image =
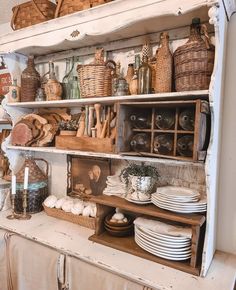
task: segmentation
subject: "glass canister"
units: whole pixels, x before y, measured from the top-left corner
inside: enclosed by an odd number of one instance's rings
[[[35,69],[34,58],[33,56],[29,56],[26,69],[24,70],[23,71],[21,75],[21,94],[20,98],[21,102],[27,102],[34,101],[36,96],[37,90],[40,86],[40,76],[37,70]]]
[[[193,155],[194,135],[185,135],[177,139],[177,151],[180,156],[188,157],[192,157]]]
[[[172,151],[173,153],[174,141],[173,136],[169,134],[163,134],[156,136],[154,139],[153,149],[155,153],[163,155],[171,155]]]
[[[192,108],[188,109],[187,109],[181,112],[179,116],[179,126],[184,130],[193,131],[194,129],[195,117],[195,113],[194,109],[190,109]]]
[[[155,124],[158,129],[165,130],[171,129],[174,126],[175,122],[175,111],[168,109],[163,109],[165,108],[156,111],[155,121]]]
[[[27,208],[27,212],[31,213],[31,214],[39,212],[43,210],[42,204],[48,195],[48,163],[45,159],[34,158],[29,154],[27,154],[23,165],[16,175],[16,179],[17,183],[16,187],[15,206],[16,213],[22,213],[23,211],[22,203],[23,195],[24,175],[25,167],[29,167],[29,181],[28,185]],[[45,173],[40,169],[36,163],[39,161],[45,163]]]
[[[144,133],[136,133],[132,138],[130,142],[130,144],[132,151],[141,152],[149,152],[150,150],[150,136],[148,134]]]

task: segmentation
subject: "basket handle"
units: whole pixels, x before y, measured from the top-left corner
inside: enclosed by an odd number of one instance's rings
[[[39,161],[41,161],[45,163],[46,165],[46,170],[45,174],[48,178],[49,170],[49,165],[47,161],[41,158],[34,158],[34,160]]]
[[[34,7],[42,17],[46,20],[47,20],[47,18],[43,13],[38,6],[38,3],[37,5],[36,0],[32,0],[32,3]]]
[[[55,12],[55,16],[53,17],[58,18],[60,9],[62,4],[63,0],[58,0],[57,3],[56,11]]]
[[[11,19],[11,23],[10,24],[12,29],[15,30],[16,30],[15,25],[15,21],[19,8],[19,4],[17,7],[16,5],[13,9],[13,15]]]

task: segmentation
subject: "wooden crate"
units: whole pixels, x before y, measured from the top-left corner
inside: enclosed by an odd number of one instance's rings
[[[195,161],[204,161],[206,156],[206,152],[209,141],[210,129],[210,114],[208,102],[201,100],[191,100],[187,101],[172,101],[152,102],[120,103],[119,110],[119,114],[117,130],[118,130],[117,137],[117,152],[124,155],[133,155],[154,157],[171,158],[171,159]],[[157,110],[161,110],[162,109],[170,109],[174,111],[175,117],[175,123],[170,129],[164,130],[158,129],[155,124],[155,118]],[[154,140],[155,136],[161,135],[168,134],[173,140],[173,150],[167,154],[161,154],[154,152]],[[130,144],[132,137],[138,133],[146,133],[150,141],[150,146],[148,150],[144,152],[132,151]],[[179,116],[181,112],[188,108],[193,109],[195,113],[194,120],[194,130],[187,131],[180,128],[179,121]],[[177,144],[179,138],[187,135],[193,136],[193,151],[192,156],[182,156],[178,153]],[[150,127],[141,129],[133,128],[130,120],[129,119],[130,115],[135,113],[138,114],[144,112],[149,116],[150,122]]]
[[[97,203],[97,215],[95,219],[95,234],[88,239],[90,240],[140,257],[189,273],[195,275],[200,275],[201,261],[205,231],[205,216],[200,214],[180,214],[167,211],[159,208],[152,204],[142,206],[131,203],[120,197],[102,195],[98,197],[92,197],[90,201]],[[179,262],[161,258],[150,253],[144,250],[135,243],[134,236],[124,237],[114,237],[109,235],[104,228],[104,218],[111,212],[115,212],[115,206],[135,216],[142,216],[147,217],[165,222],[187,226],[192,228],[191,258],[185,261]]]

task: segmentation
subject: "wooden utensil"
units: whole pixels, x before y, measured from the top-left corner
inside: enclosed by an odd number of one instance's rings
[[[101,104],[95,104],[94,106],[96,114],[96,119],[97,119],[95,127],[97,130],[97,137],[99,138],[102,132],[101,116]]]
[[[88,134],[91,138],[92,136],[92,132],[91,128],[92,129],[94,125],[94,108],[93,106],[89,106],[89,113],[88,128]]]
[[[89,136],[88,133],[88,125],[89,119],[88,121],[89,115],[89,107],[87,104],[85,107],[85,125],[84,136]]]
[[[84,135],[85,127],[85,119],[86,117],[85,112],[82,112],[80,118],[79,124],[79,128],[78,128],[76,136],[78,137],[82,137]]]

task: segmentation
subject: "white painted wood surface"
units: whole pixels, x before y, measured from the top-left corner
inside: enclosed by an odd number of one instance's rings
[[[154,32],[160,30],[179,27],[190,23],[192,17],[197,16],[201,16],[203,20],[207,19],[207,5],[213,6],[210,11],[211,22],[215,25],[217,39],[216,40],[216,60],[214,72],[210,88],[210,97],[211,107],[213,115],[212,120],[213,128],[206,166],[206,174],[208,187],[207,192],[209,206],[207,224],[207,231],[204,249],[202,275],[205,275],[210,264],[215,250],[215,232],[216,210],[216,201],[217,189],[220,130],[220,122],[221,91],[223,67],[223,58],[226,30],[227,24],[221,0],[220,3],[220,9],[213,5],[219,1],[201,0],[185,0],[180,3],[176,0],[155,1],[147,0],[143,1],[139,0],[128,1],[118,0],[117,1],[86,11],[81,12],[56,20],[51,21],[11,33],[0,38],[0,53],[17,52],[26,53],[43,54],[55,52],[60,46],[60,49],[70,49],[112,41],[121,38]],[[15,171],[20,161],[19,152],[17,147],[9,147],[10,136],[3,146],[7,152],[11,162],[11,166]],[[30,111],[30,105],[23,104],[26,107],[22,108],[22,104],[12,105],[6,107],[13,119],[13,124],[23,114]],[[18,59],[16,54],[8,54],[7,61],[12,75],[18,75],[23,65],[24,61]],[[59,153],[56,149],[41,148],[44,150],[36,148],[37,154],[54,153]],[[72,40],[69,35],[76,29],[80,31],[78,37]],[[62,163],[56,163],[57,168],[54,172],[58,173],[60,168],[65,174],[65,165],[63,168]],[[71,107],[76,106],[84,101],[80,100],[75,102],[69,102]],[[169,161],[158,160],[156,161],[166,163],[175,161]],[[57,158],[50,157],[53,164]],[[65,162],[65,155],[62,156],[61,162]],[[44,105],[34,103],[32,107]],[[75,151],[71,154],[82,154]],[[153,159],[144,159],[148,161],[153,161]],[[63,150],[63,154],[69,153]],[[101,158],[106,156],[100,154]],[[52,181],[58,181],[58,179]]]
[[[141,258],[88,241],[88,237],[93,234],[92,230],[67,222],[46,216],[44,212],[33,215],[31,220],[27,221],[11,220],[5,219],[9,211],[4,212],[0,212],[0,228],[16,233],[26,238],[58,250],[58,251],[78,258],[82,260],[122,276],[128,279],[153,288],[159,290],[181,290],[185,289],[198,290],[233,290],[233,286],[236,278],[236,256],[231,255],[221,252],[217,252],[208,273],[207,277],[203,278],[194,276]]]

